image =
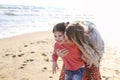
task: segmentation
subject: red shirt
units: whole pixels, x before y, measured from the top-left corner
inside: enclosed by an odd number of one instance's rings
[[[82,53],[79,49],[75,44],[61,44],[55,43],[54,47],[54,51],[52,56],[53,60],[53,61],[57,61],[58,57],[56,53],[56,50],[59,49],[63,49],[64,48],[68,50],[69,52],[66,56],[62,57],[63,61],[65,65],[65,69],[68,70],[76,70],[80,68],[80,67],[84,65],[84,63],[82,59],[81,58]]]

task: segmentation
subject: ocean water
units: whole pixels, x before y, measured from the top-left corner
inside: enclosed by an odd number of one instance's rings
[[[115,48],[120,50],[120,42],[119,35],[120,33],[119,28],[119,24],[115,24],[120,22],[116,21],[118,20],[115,20],[118,15],[111,14],[108,12],[110,14],[105,13],[104,15],[101,13],[97,11],[92,14],[87,12],[92,12],[90,11],[83,12],[81,9],[60,7],[37,6],[33,6],[15,5],[6,5],[0,4],[0,39],[6,38],[10,37],[27,33],[42,31],[52,30],[53,26],[58,22],[65,21],[85,20],[91,21],[95,23],[101,34],[105,42],[107,42],[111,45],[116,47],[118,48]]]
[[[2,5],[1,3],[0,8],[0,39],[3,38],[11,37],[16,35],[20,35],[21,34],[34,32],[41,31],[52,30],[53,27],[55,23],[62,21],[79,20],[94,20],[94,16],[92,14],[88,14],[82,13],[81,12],[79,9],[75,9],[75,8],[68,9],[60,7],[52,7],[36,6],[31,6],[15,5]]]

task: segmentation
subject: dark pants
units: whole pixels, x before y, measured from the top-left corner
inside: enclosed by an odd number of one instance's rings
[[[82,80],[83,75],[85,70],[84,66],[83,68],[81,68],[77,70],[74,71],[70,70],[65,70],[65,80]]]

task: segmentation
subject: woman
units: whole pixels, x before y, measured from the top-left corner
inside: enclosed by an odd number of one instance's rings
[[[70,22],[66,27],[66,36],[68,39],[76,44],[82,52],[83,53],[83,57],[82,57],[86,63],[86,70],[84,74],[83,80],[101,80],[101,77],[99,69],[100,61],[104,52],[104,43],[102,38],[101,37],[99,32],[96,28],[94,24],[88,21],[77,21],[73,22]],[[58,80],[64,80],[61,76],[65,74],[63,73],[62,72],[64,71],[62,71],[60,77],[60,79]],[[61,52],[61,54],[59,51],[58,55],[65,54],[66,53]],[[64,55],[62,55],[63,58]]]

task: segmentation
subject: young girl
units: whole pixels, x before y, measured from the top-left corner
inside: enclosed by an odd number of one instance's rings
[[[82,59],[81,58],[82,53],[78,47],[73,43],[70,41],[66,39],[65,40],[65,36],[64,34],[65,30],[67,23],[66,25],[63,21],[63,23],[59,23],[54,26],[53,31],[53,32],[56,42],[54,45],[54,51],[52,55],[53,61],[53,75],[56,71],[56,68],[58,68],[57,62],[57,58],[58,58],[57,54],[59,51],[60,50],[66,49],[68,51],[65,51],[69,53],[67,54],[63,57],[62,56],[63,63],[64,61],[65,76],[65,80],[82,80],[82,77],[85,69],[85,65]]]

